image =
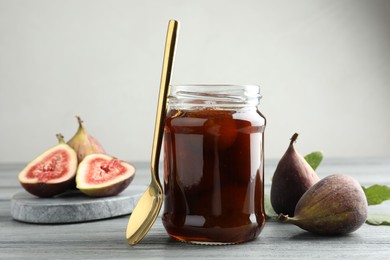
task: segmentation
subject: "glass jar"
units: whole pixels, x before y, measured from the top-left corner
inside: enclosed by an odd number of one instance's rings
[[[255,239],[260,233],[265,223],[264,200],[264,143],[264,132],[266,120],[257,108],[260,98],[260,87],[252,85],[183,85],[172,86],[168,100],[168,108],[164,131],[164,207],[162,219],[165,228],[170,236],[181,241],[203,244],[235,244]]]

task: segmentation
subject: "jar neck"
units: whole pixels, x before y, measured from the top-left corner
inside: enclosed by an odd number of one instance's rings
[[[217,109],[246,109],[257,108],[258,105],[261,98],[260,91],[260,87],[255,85],[176,85],[171,87],[168,99],[168,104],[170,108],[179,109],[204,109],[208,108]]]

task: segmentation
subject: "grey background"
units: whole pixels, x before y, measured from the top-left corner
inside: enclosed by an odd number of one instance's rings
[[[390,118],[388,114],[390,107],[390,1],[337,0],[259,1],[208,0],[192,1],[175,0],[155,1],[105,1],[101,0],[61,1],[20,1],[0,0],[0,162],[26,162],[56,143],[55,133],[60,132],[68,139],[75,133],[77,126],[75,115],[81,115],[90,133],[100,140],[108,153],[129,161],[149,160],[166,30],[169,19],[178,19],[181,24],[172,84],[205,83],[257,84],[262,88],[263,98],[259,107],[267,119],[265,158],[280,158],[286,149],[291,135],[295,132],[301,133],[296,148],[303,154],[322,149],[326,157],[355,157],[390,156]]]

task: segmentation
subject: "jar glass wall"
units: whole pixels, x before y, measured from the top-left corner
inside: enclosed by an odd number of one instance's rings
[[[260,95],[258,86],[218,85],[186,85],[184,86],[172,86],[168,102],[168,110],[164,130],[164,206],[162,219],[165,228],[170,236],[178,240],[194,243],[219,244],[239,243],[255,239],[260,233],[265,223],[264,200],[264,139],[265,119],[258,109]]]

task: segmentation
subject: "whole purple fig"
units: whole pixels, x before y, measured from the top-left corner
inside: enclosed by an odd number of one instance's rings
[[[92,154],[105,154],[105,150],[104,149],[98,141],[97,139],[96,139],[87,132],[83,124],[83,123],[82,119],[78,116],[76,116],[79,126],[76,134],[66,143],[75,150],[77,154],[78,162],[79,164],[87,155]]]
[[[323,179],[310,188],[300,199],[296,207],[294,217],[289,217],[280,213],[278,218],[281,222],[285,222],[294,224],[307,231],[323,235],[337,235],[349,233],[356,230],[366,221],[368,208],[367,201],[365,194],[359,183],[350,176],[337,174],[329,176]]]
[[[299,153],[294,149],[294,143],[298,136],[297,132],[291,137],[291,141],[287,150],[279,162],[275,171],[272,181],[270,197],[272,206],[275,212],[279,214],[285,214],[293,217],[296,204],[304,193],[320,179],[313,169]]]

